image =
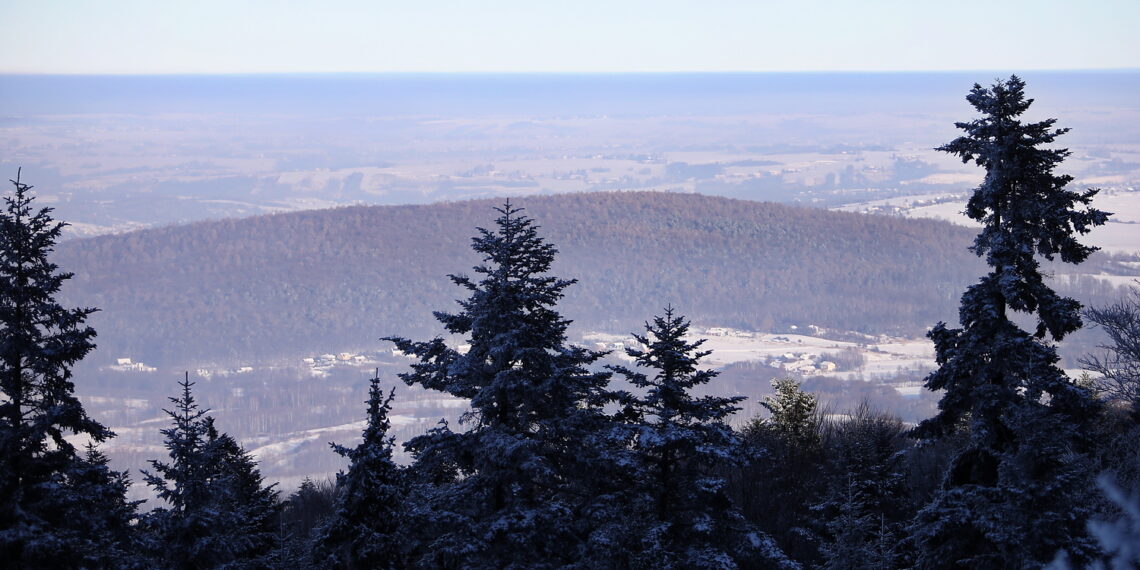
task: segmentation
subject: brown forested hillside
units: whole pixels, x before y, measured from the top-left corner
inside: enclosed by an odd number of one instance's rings
[[[153,364],[192,366],[201,363],[248,362],[347,349],[379,348],[378,337],[393,334],[420,336],[439,332],[430,311],[451,308],[462,293],[445,275],[468,272],[479,261],[468,245],[476,227],[492,223],[496,201],[472,201],[421,206],[349,207],[192,224],[61,243],[53,260],[77,275],[67,288],[68,302],[102,309],[92,321],[99,333],[96,365],[122,355]],[[809,324],[852,330],[919,334],[938,320],[954,320],[960,292],[981,273],[982,264],[966,250],[974,232],[939,222],[831,212],[824,210],[686,194],[658,193],[589,193],[514,199],[541,227],[541,234],[560,249],[555,274],[579,279],[559,308],[581,328],[630,331],[670,302],[696,323],[773,331]]]

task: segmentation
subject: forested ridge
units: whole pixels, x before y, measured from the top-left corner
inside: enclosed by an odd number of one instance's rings
[[[493,201],[481,200],[420,206],[351,207],[190,224],[60,243],[55,259],[77,274],[64,291],[69,302],[102,309],[91,320],[100,332],[98,359],[129,356],[151,364],[184,365],[240,359],[260,360],[347,349],[371,349],[381,334],[425,334],[432,331],[431,311],[450,306],[455,297],[444,277],[471,265],[469,229],[484,224]],[[845,330],[921,335],[934,321],[953,314],[957,292],[978,274],[980,262],[966,250],[971,231],[947,223],[825,211],[818,209],[687,194],[617,192],[528,197],[520,200],[560,251],[554,270],[580,280],[560,305],[579,328],[624,331],[667,302],[683,304],[694,323],[771,331],[810,324]]]

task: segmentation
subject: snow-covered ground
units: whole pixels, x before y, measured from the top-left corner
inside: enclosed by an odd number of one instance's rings
[[[1093,206],[1112,214],[1109,223],[1092,230],[1085,241],[1090,244],[1112,253],[1140,253],[1140,190],[1130,187],[1104,188],[1094,199]],[[937,219],[971,227],[979,227],[978,223],[968,218],[964,213],[968,193],[957,195],[944,193],[903,196],[845,205],[834,209],[844,211],[896,213],[912,218]],[[1081,190],[1080,186],[1074,185],[1073,191]]]
[[[705,361],[709,365],[719,367],[742,361],[758,360],[804,354],[820,356],[828,352],[834,352],[850,347],[856,347],[854,343],[834,341],[805,335],[756,333],[737,331],[733,331],[721,336],[711,336],[705,330],[698,337],[707,339],[704,348],[713,352]]]
[[[1093,229],[1087,237],[1086,242],[1110,253],[1135,253],[1140,251],[1140,192],[1135,191],[1129,192],[1121,191],[1097,197],[1093,202],[1096,207],[1112,214],[1109,222],[1103,226]],[[979,225],[964,215],[965,201],[954,201],[906,209],[905,213],[906,217],[939,219],[962,225],[974,227]]]
[[[702,361],[708,367],[721,368],[731,364],[748,361],[762,362],[788,371],[803,374],[825,374],[844,377],[869,379],[894,375],[903,370],[921,368],[932,368],[934,364],[933,344],[927,339],[881,338],[870,344],[840,341],[804,334],[783,334],[735,330],[719,327],[710,327],[703,329],[692,329],[689,340],[706,339],[702,348],[712,353]],[[864,357],[864,364],[856,370],[830,371],[822,365],[830,355],[855,349]],[[624,347],[630,345],[632,337],[594,332],[582,336],[587,343],[602,348],[615,349],[619,343]]]

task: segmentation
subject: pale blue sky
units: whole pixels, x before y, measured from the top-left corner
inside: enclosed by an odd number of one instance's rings
[[[444,0],[327,0],[306,2],[285,0],[72,0],[0,0],[0,73],[479,72],[1008,70],[1140,68],[1140,0],[954,0],[935,3],[923,0],[801,0],[797,1],[731,0],[492,0],[470,1]]]

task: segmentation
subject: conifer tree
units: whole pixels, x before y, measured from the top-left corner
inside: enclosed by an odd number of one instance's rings
[[[821,420],[818,408],[818,399],[815,395],[802,390],[798,381],[790,378],[782,378],[771,381],[776,394],[765,398],[761,405],[769,412],[770,417],[760,422],[756,427],[768,431],[778,439],[803,454],[813,454],[818,452],[821,444]]]
[[[1018,567],[1049,562],[1059,549],[1067,549],[1076,560],[1085,559],[1093,549],[1083,527],[1089,512],[1082,498],[1091,485],[1081,464],[1081,450],[1085,448],[1083,424],[1096,416],[1095,400],[1062,372],[1053,344],[1081,326],[1079,302],[1056,294],[1045,282],[1037,257],[1079,264],[1095,249],[1079,243],[1076,236],[1106,222],[1107,214],[1088,206],[1096,191],[1074,192],[1064,188],[1073,178],[1053,172],[1069,153],[1066,149],[1043,148],[1068,129],[1054,129],[1055,119],[1025,123],[1019,118],[1033,102],[1024,95],[1024,81],[1015,76],[986,88],[976,84],[966,98],[983,117],[955,125],[966,133],[939,149],[985,168],[985,177],[968,202],[966,214],[983,225],[971,249],[986,259],[991,271],[962,295],[958,329],[939,323],[929,334],[935,345],[938,369],[925,380],[929,390],[945,390],[936,416],[921,423],[913,432],[919,438],[942,438],[962,429],[968,432],[968,445],[954,460],[941,490],[916,520],[913,530],[920,567]],[[1030,332],[1016,324],[1011,313],[1025,313],[1035,322]]]
[[[317,558],[328,566],[339,568],[406,568],[409,548],[404,511],[404,490],[402,469],[393,461],[392,454],[394,438],[387,434],[391,424],[388,415],[394,395],[394,389],[386,398],[380,390],[378,373],[370,381],[366,426],[361,443],[352,450],[332,443],[333,450],[350,461],[348,470],[337,475],[335,500],[332,514],[318,531],[315,550]]]
[[[51,208],[33,209],[31,187],[16,178],[12,195],[4,197],[5,209],[0,214],[0,559],[12,566],[95,566],[110,563],[106,557],[113,550],[130,548],[127,544],[114,544],[134,516],[134,504],[125,500],[126,479],[122,474],[107,469],[105,458],[96,451],[82,457],[67,436],[77,436],[91,443],[101,443],[115,434],[88,415],[74,393],[72,366],[94,349],[95,331],[84,323],[95,309],[62,307],[54,298],[72,274],[61,272],[48,258],[66,225],[51,218]],[[87,501],[86,492],[96,495],[101,501]],[[114,504],[111,510],[98,509]]]
[[[716,377],[717,371],[700,367],[700,360],[711,352],[699,350],[705,339],[691,342],[685,339],[690,324],[669,307],[650,324],[646,323],[646,335],[633,335],[647,349],[625,349],[639,367],[652,370],[653,376],[624,366],[610,366],[613,371],[627,379],[634,387],[645,390],[644,396],[628,398],[624,415],[631,429],[630,447],[633,457],[629,474],[634,498],[628,524],[640,530],[638,543],[627,545],[634,553],[634,567],[658,568],[795,567],[768,536],[749,525],[731,504],[724,490],[725,480],[715,469],[735,463],[740,458],[740,441],[726,421],[745,397],[694,396],[692,391]]]
[[[276,544],[276,526],[279,507],[274,485],[266,487],[254,461],[233,438],[217,430],[207,410],[200,409],[190,390],[193,385],[187,377],[180,383],[182,395],[170,398],[175,410],[165,410],[172,420],[173,426],[162,430],[170,461],[150,460],[154,472],[143,471],[145,481],[168,506],[152,510],[142,522],[151,534],[156,555],[170,568],[210,568],[227,565],[262,566]]]
[[[812,562],[818,555],[818,544],[809,526],[816,521],[808,509],[819,502],[824,485],[823,470],[825,465],[821,442],[822,417],[816,396],[803,390],[798,381],[788,378],[771,380],[775,393],[760,403],[770,413],[768,418],[757,417],[744,426],[742,433],[750,462],[745,471],[747,475],[739,502],[747,517],[771,535],[788,555],[801,562]]]
[[[460,304],[460,313],[435,313],[448,333],[465,337],[470,350],[462,354],[439,338],[425,342],[388,337],[400,350],[419,359],[402,380],[470,400],[470,411],[462,418],[466,431],[452,431],[446,424],[406,444],[416,457],[415,470],[438,484],[429,505],[435,525],[424,525],[429,538],[421,564],[438,567],[534,568],[566,564],[578,559],[587,529],[581,528],[593,496],[586,483],[600,466],[600,449],[588,444],[608,421],[600,407],[610,398],[606,390],[608,374],[586,370],[603,354],[567,344],[565,331],[570,323],[554,309],[564,290],[575,282],[547,275],[557,250],[540,237],[533,222],[508,202],[498,210],[495,230],[480,228],[471,245],[484,261],[474,269],[480,280],[453,274],[451,280],[470,293]]]
[[[231,435],[217,431],[213,417],[206,417],[206,463],[211,467],[210,492],[221,516],[219,520],[224,523],[219,529],[226,542],[225,551],[230,552],[239,566],[264,566],[277,546],[281,508],[276,483],[266,485],[255,460]]]
[[[72,505],[71,519],[82,522],[78,532],[91,543],[85,556],[85,566],[111,568],[148,568],[153,564],[140,549],[142,543],[136,531],[136,524],[139,518],[138,506],[145,501],[126,499],[130,483],[127,471],[116,471],[109,468],[110,459],[92,443],[88,443],[84,458],[72,473],[70,485],[59,490],[68,496],[60,503]]]

